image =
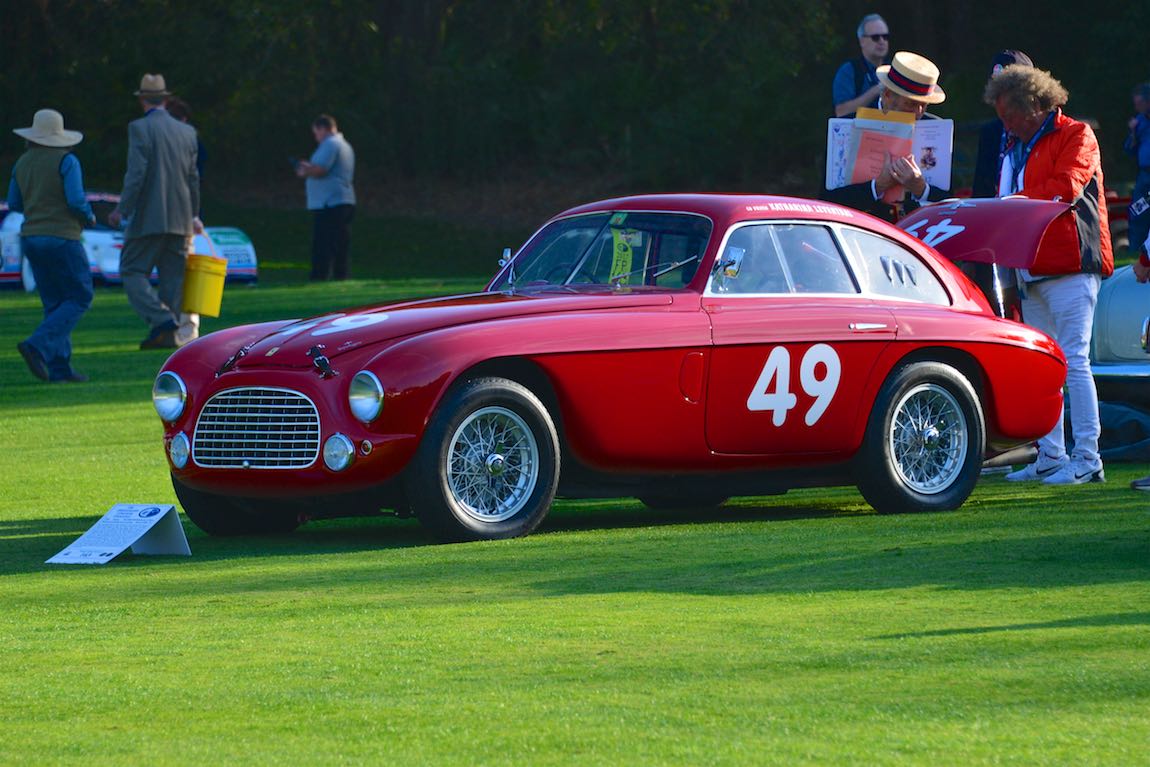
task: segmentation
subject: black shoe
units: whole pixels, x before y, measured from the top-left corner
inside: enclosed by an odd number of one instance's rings
[[[149,334],[139,345],[139,349],[143,350],[156,349],[173,349],[178,348],[176,341],[176,335],[177,327],[174,322],[168,321],[162,325],[152,329]]]
[[[1130,485],[1132,489],[1143,491],[1150,491],[1150,476],[1147,476],[1131,481]]]
[[[32,346],[25,342],[18,342],[17,348],[31,373],[37,378],[43,381],[49,381],[49,373],[46,362],[41,354]]]
[[[74,371],[63,377],[55,378],[50,379],[49,383],[85,383],[89,381],[89,377],[81,373]]]

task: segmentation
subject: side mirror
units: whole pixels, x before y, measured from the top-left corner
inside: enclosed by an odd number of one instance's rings
[[[501,267],[505,266],[511,261],[512,255],[512,251],[510,247],[505,247],[502,253],[502,257],[497,264]]]
[[[741,270],[741,266],[746,252],[744,248],[734,247],[728,247],[727,252],[727,258],[722,261],[723,276],[726,278],[733,278],[737,277]]]

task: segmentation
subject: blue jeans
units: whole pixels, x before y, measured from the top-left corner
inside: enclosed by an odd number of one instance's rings
[[[21,237],[22,252],[30,264],[44,309],[44,319],[26,341],[39,352],[47,364],[50,381],[72,376],[71,359],[72,348],[70,334],[93,301],[93,289],[89,263],[81,242],[48,236]]]

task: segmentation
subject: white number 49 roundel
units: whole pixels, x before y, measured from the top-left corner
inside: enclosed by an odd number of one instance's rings
[[[751,411],[772,411],[772,424],[778,428],[784,425],[788,411],[797,406],[797,396],[790,390],[790,354],[786,347],[779,346],[772,349],[747,401],[747,408]],[[800,385],[806,394],[816,398],[803,418],[807,426],[813,426],[825,412],[834,396],[841,377],[841,362],[835,350],[827,344],[815,344],[803,355],[799,370]],[[819,363],[823,363],[825,374],[821,378],[816,375]]]

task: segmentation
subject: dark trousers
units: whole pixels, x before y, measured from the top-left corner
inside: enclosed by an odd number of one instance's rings
[[[1132,211],[1128,215],[1128,235],[1129,241],[1128,248],[1133,254],[1137,254],[1145,242],[1150,230],[1150,209],[1136,216]],[[1140,169],[1138,173],[1132,195],[1132,202],[1140,199],[1150,193],[1150,170]]]
[[[350,265],[350,228],[355,212],[355,205],[341,205],[314,210],[311,281],[344,280],[349,277]]]
[[[46,236],[21,237],[22,252],[31,266],[43,307],[44,319],[26,341],[39,352],[48,367],[50,380],[66,378],[73,374],[70,361],[72,350],[70,334],[93,301],[93,289],[89,263],[82,244],[78,241]]]

